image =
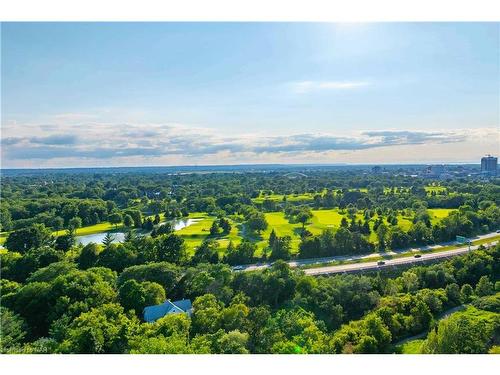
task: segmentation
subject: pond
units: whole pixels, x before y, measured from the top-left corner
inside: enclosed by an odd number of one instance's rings
[[[78,244],[86,245],[92,242],[94,243],[101,244],[107,233],[108,232],[102,232],[98,233],[80,236],[76,236],[76,240]],[[176,219],[170,221],[175,231],[177,231],[189,226],[201,220],[197,219],[185,218],[187,219]],[[113,243],[123,242],[125,238],[125,232],[110,232],[113,238]],[[163,222],[159,225],[164,224]]]
[[[175,231],[177,231],[189,226],[201,220],[199,219],[185,218],[187,219],[175,219],[170,221]]]
[[[101,232],[103,233],[98,233],[80,236],[76,236],[76,242],[79,244],[86,245],[90,243],[92,243],[101,244],[107,233],[108,232]],[[125,233],[123,232],[112,232],[110,233],[113,238],[113,242],[123,242],[125,237]]]

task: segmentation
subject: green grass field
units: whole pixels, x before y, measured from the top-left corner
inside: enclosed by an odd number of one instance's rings
[[[231,240],[236,246],[244,238],[257,244],[258,249],[256,255],[260,256],[267,245],[270,233],[274,229],[278,236],[290,236],[292,240],[291,244],[293,253],[297,251],[300,243],[300,235],[302,228],[301,223],[290,223],[283,212],[270,212],[264,214],[269,225],[268,228],[259,235],[245,231],[244,224],[233,221],[233,227],[230,233],[225,236],[218,236],[214,237],[221,244],[221,251],[223,251]],[[347,213],[337,209],[317,210],[312,210],[313,217],[305,228],[315,235],[319,234],[327,228],[338,229],[342,219]],[[214,218],[200,212],[199,216],[202,220],[193,225],[176,232],[184,238],[190,251],[193,252],[195,247],[200,245],[203,240],[209,235],[209,230]],[[403,230],[408,230],[412,224],[412,219],[398,214],[398,224]],[[370,241],[376,242],[376,234],[372,231],[370,235]],[[444,217],[444,212],[440,210],[436,210],[439,216]],[[376,215],[370,222],[371,228],[376,219]],[[362,215],[357,213],[356,220],[362,219]]]
[[[446,187],[435,185],[428,185],[430,186],[425,186],[425,189],[428,195],[430,195],[433,193],[431,192],[439,193],[443,192],[447,190]]]
[[[447,216],[453,211],[456,211],[453,209],[438,208],[436,209],[428,209],[428,211],[431,217],[431,224],[435,224]]]
[[[5,242],[9,233],[7,232],[3,232],[1,233],[0,234],[0,245],[3,245]]]
[[[313,201],[315,193],[305,193],[301,194],[290,194],[286,196],[287,201],[292,202],[309,202]],[[262,203],[266,200],[270,200],[276,202],[282,202],[285,195],[281,194],[261,195],[259,197],[251,199],[255,203]]]
[[[302,227],[301,223],[290,223],[282,211],[265,213],[269,225],[267,229],[259,235],[246,231],[240,217],[232,217],[232,231],[228,234],[213,237],[220,243],[222,253],[231,240],[236,246],[244,238],[257,244],[258,249],[256,255],[260,256],[266,247],[270,233],[274,229],[278,236],[290,236],[292,240],[292,252],[296,252],[299,246]],[[185,240],[189,253],[193,253],[195,248],[201,244],[209,235],[209,230],[215,218],[205,213],[197,212],[191,213],[188,217],[198,221],[176,232]],[[338,229],[340,225],[342,218],[346,216],[346,212],[336,209],[312,210],[313,217],[305,228],[315,235],[319,234],[327,228]],[[104,222],[94,225],[76,229],[76,235],[80,236],[123,229],[123,223],[116,226],[108,222]],[[448,215],[451,210],[447,209],[429,209],[433,223]],[[407,231],[412,223],[412,218],[398,215],[398,226]],[[0,244],[4,243],[8,232],[0,233]],[[369,241],[376,242],[376,234],[372,230]],[[53,235],[58,236],[66,232],[66,230],[53,232]],[[313,195],[303,194],[295,198],[301,199]],[[376,219],[376,215],[370,221],[370,225],[373,229],[373,224]],[[356,216],[356,221],[363,218],[359,212]],[[159,216],[163,220],[163,213]],[[274,196],[279,200],[279,195]]]
[[[402,354],[420,354],[421,352],[421,348],[424,341],[423,339],[415,339],[417,340],[412,340],[407,342],[402,345],[399,346],[399,350],[400,350]]]

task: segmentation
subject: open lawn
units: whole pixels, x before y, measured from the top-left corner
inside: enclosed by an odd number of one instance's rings
[[[450,214],[450,212],[455,211],[454,209],[438,208],[436,209],[428,209],[428,211],[431,217],[431,224],[435,224]]]
[[[123,224],[119,224],[116,226],[108,222],[101,222],[101,223],[89,226],[78,228],[75,232],[76,236],[80,236],[94,234],[114,230],[119,228],[123,228]],[[55,237],[66,234],[68,230],[61,230],[59,231],[55,231],[52,233]]]
[[[398,348],[402,354],[420,354],[421,352],[421,348],[424,341],[423,339],[417,339],[406,342],[398,347],[400,348]]]
[[[1,233],[0,234],[0,245],[3,245],[5,242],[8,235],[8,232],[3,232]]]
[[[427,193],[427,195],[431,195],[433,193],[431,192],[439,193],[443,192],[447,190],[446,187],[435,185],[428,185],[430,186],[425,186],[425,189]]]
[[[309,202],[313,201],[315,193],[305,193],[301,194],[292,194],[286,195],[287,201],[292,202]],[[282,202],[285,195],[281,194],[261,195],[259,197],[251,199],[255,203],[262,203],[266,200],[270,200],[276,202]]]
[[[102,222],[97,224],[89,226],[78,228],[75,232],[76,236],[81,236],[93,234],[122,229],[126,226],[122,223],[115,225],[108,222]],[[52,235],[56,237],[67,233],[67,230],[56,231],[52,232]],[[164,221],[164,213],[159,214],[161,221]],[[153,219],[155,215],[151,215],[144,218],[151,218]]]

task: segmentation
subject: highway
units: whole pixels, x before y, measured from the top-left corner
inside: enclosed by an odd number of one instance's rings
[[[366,271],[370,271],[408,264],[415,264],[428,261],[433,261],[445,258],[449,258],[469,252],[469,246],[459,248],[440,252],[425,254],[421,254],[421,257],[417,258],[413,256],[384,260],[384,264],[380,264],[376,261],[372,262],[356,263],[343,265],[329,266],[314,268],[304,270],[307,275],[320,275],[340,273],[349,273]],[[471,251],[475,250],[480,246],[471,246]],[[494,241],[490,244],[494,245],[499,241]]]
[[[341,256],[322,258],[307,259],[295,260],[287,262],[291,267],[298,267],[315,264],[322,264],[330,262],[339,261],[352,262],[359,261],[358,263],[354,263],[311,268],[305,269],[304,272],[309,275],[318,275],[340,273],[346,273],[368,271],[407,264],[431,261],[463,254],[469,251],[469,247],[465,246],[449,250],[425,254],[425,251],[434,250],[447,246],[456,245],[455,241],[442,244],[408,249],[404,250],[392,251],[353,256]],[[418,258],[410,256],[384,260],[385,264],[380,264],[376,261],[370,262],[363,262],[364,259],[380,256],[397,256],[403,254],[408,254],[413,252],[418,252],[422,256]],[[232,267],[236,271],[251,271],[268,268],[273,263],[261,263],[263,264],[243,265]],[[470,240],[476,241],[498,236],[498,232],[493,232],[487,234],[476,236]],[[471,252],[479,247],[477,246],[471,246]],[[495,244],[499,241],[491,241],[491,245]]]

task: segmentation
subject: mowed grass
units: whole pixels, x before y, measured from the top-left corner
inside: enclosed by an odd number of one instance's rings
[[[435,224],[440,221],[444,218],[448,216],[452,211],[457,211],[453,209],[440,208],[436,208],[438,209],[428,209],[429,214],[431,217],[431,224]]]
[[[292,202],[300,202],[298,201],[308,202],[313,201],[314,197],[317,193],[304,193],[302,194],[292,194],[286,195],[287,201]],[[262,193],[259,197],[251,199],[255,203],[262,203],[266,200],[277,202],[282,202],[285,195],[281,194],[262,195]]]
[[[302,223],[290,223],[282,211],[264,213],[268,224],[268,228],[260,234],[252,233],[245,229],[245,226],[241,217],[231,220],[232,228],[229,234],[213,236],[212,238],[220,243],[220,254],[224,253],[230,241],[236,246],[244,239],[251,241],[257,245],[257,249],[256,256],[261,256],[263,252],[268,246],[268,239],[273,228],[278,236],[291,236],[292,253],[297,253],[300,242],[300,234],[302,230]],[[204,240],[210,237],[210,228],[213,222],[216,218],[205,213],[191,213],[188,217],[200,220],[195,223],[176,232],[179,235],[185,240],[189,253],[193,254],[196,247],[200,245]],[[339,228],[343,217],[347,217],[345,211],[337,209],[316,210],[312,210],[313,217],[304,227],[316,236],[326,229],[330,228],[335,230]],[[412,218],[398,215],[398,225],[403,229],[407,231],[412,225]],[[442,217],[446,216],[444,210],[438,209],[435,217]],[[376,242],[376,234],[372,231],[369,238],[371,242]],[[370,225],[372,228],[377,216],[376,214],[370,221]],[[362,219],[362,213],[356,214],[356,220]]]
[[[116,225],[111,223],[107,222],[102,222],[94,225],[88,226],[83,227],[76,229],[75,234],[77,236],[81,236],[99,233],[113,231],[123,229],[125,228],[124,224],[122,223]],[[61,230],[52,232],[52,235],[56,237],[67,233],[67,230]],[[162,213],[158,215],[160,216],[160,221],[164,221],[164,214]],[[155,215],[151,215],[144,218],[150,218],[154,219]]]
[[[123,228],[124,224],[119,224],[116,226],[108,222],[101,222],[101,223],[89,226],[78,228],[76,229],[75,234],[77,236],[81,236],[99,233],[108,231],[112,231],[116,229]],[[60,236],[66,234],[68,230],[60,230],[52,232],[53,236]]]
[[[201,244],[205,238],[209,236],[210,232],[210,228],[215,218],[210,216],[205,213],[190,213],[189,218],[197,220],[196,222],[180,230],[176,231],[176,234],[180,235],[184,240],[190,253],[193,253],[195,248]]]
[[[428,195],[430,195],[434,192],[436,193],[440,193],[445,191],[447,190],[446,187],[434,185],[428,185],[430,186],[425,186],[424,188],[426,191]]]
[[[1,233],[0,234],[0,245],[3,245],[5,242],[9,233],[7,232],[3,232]]]

